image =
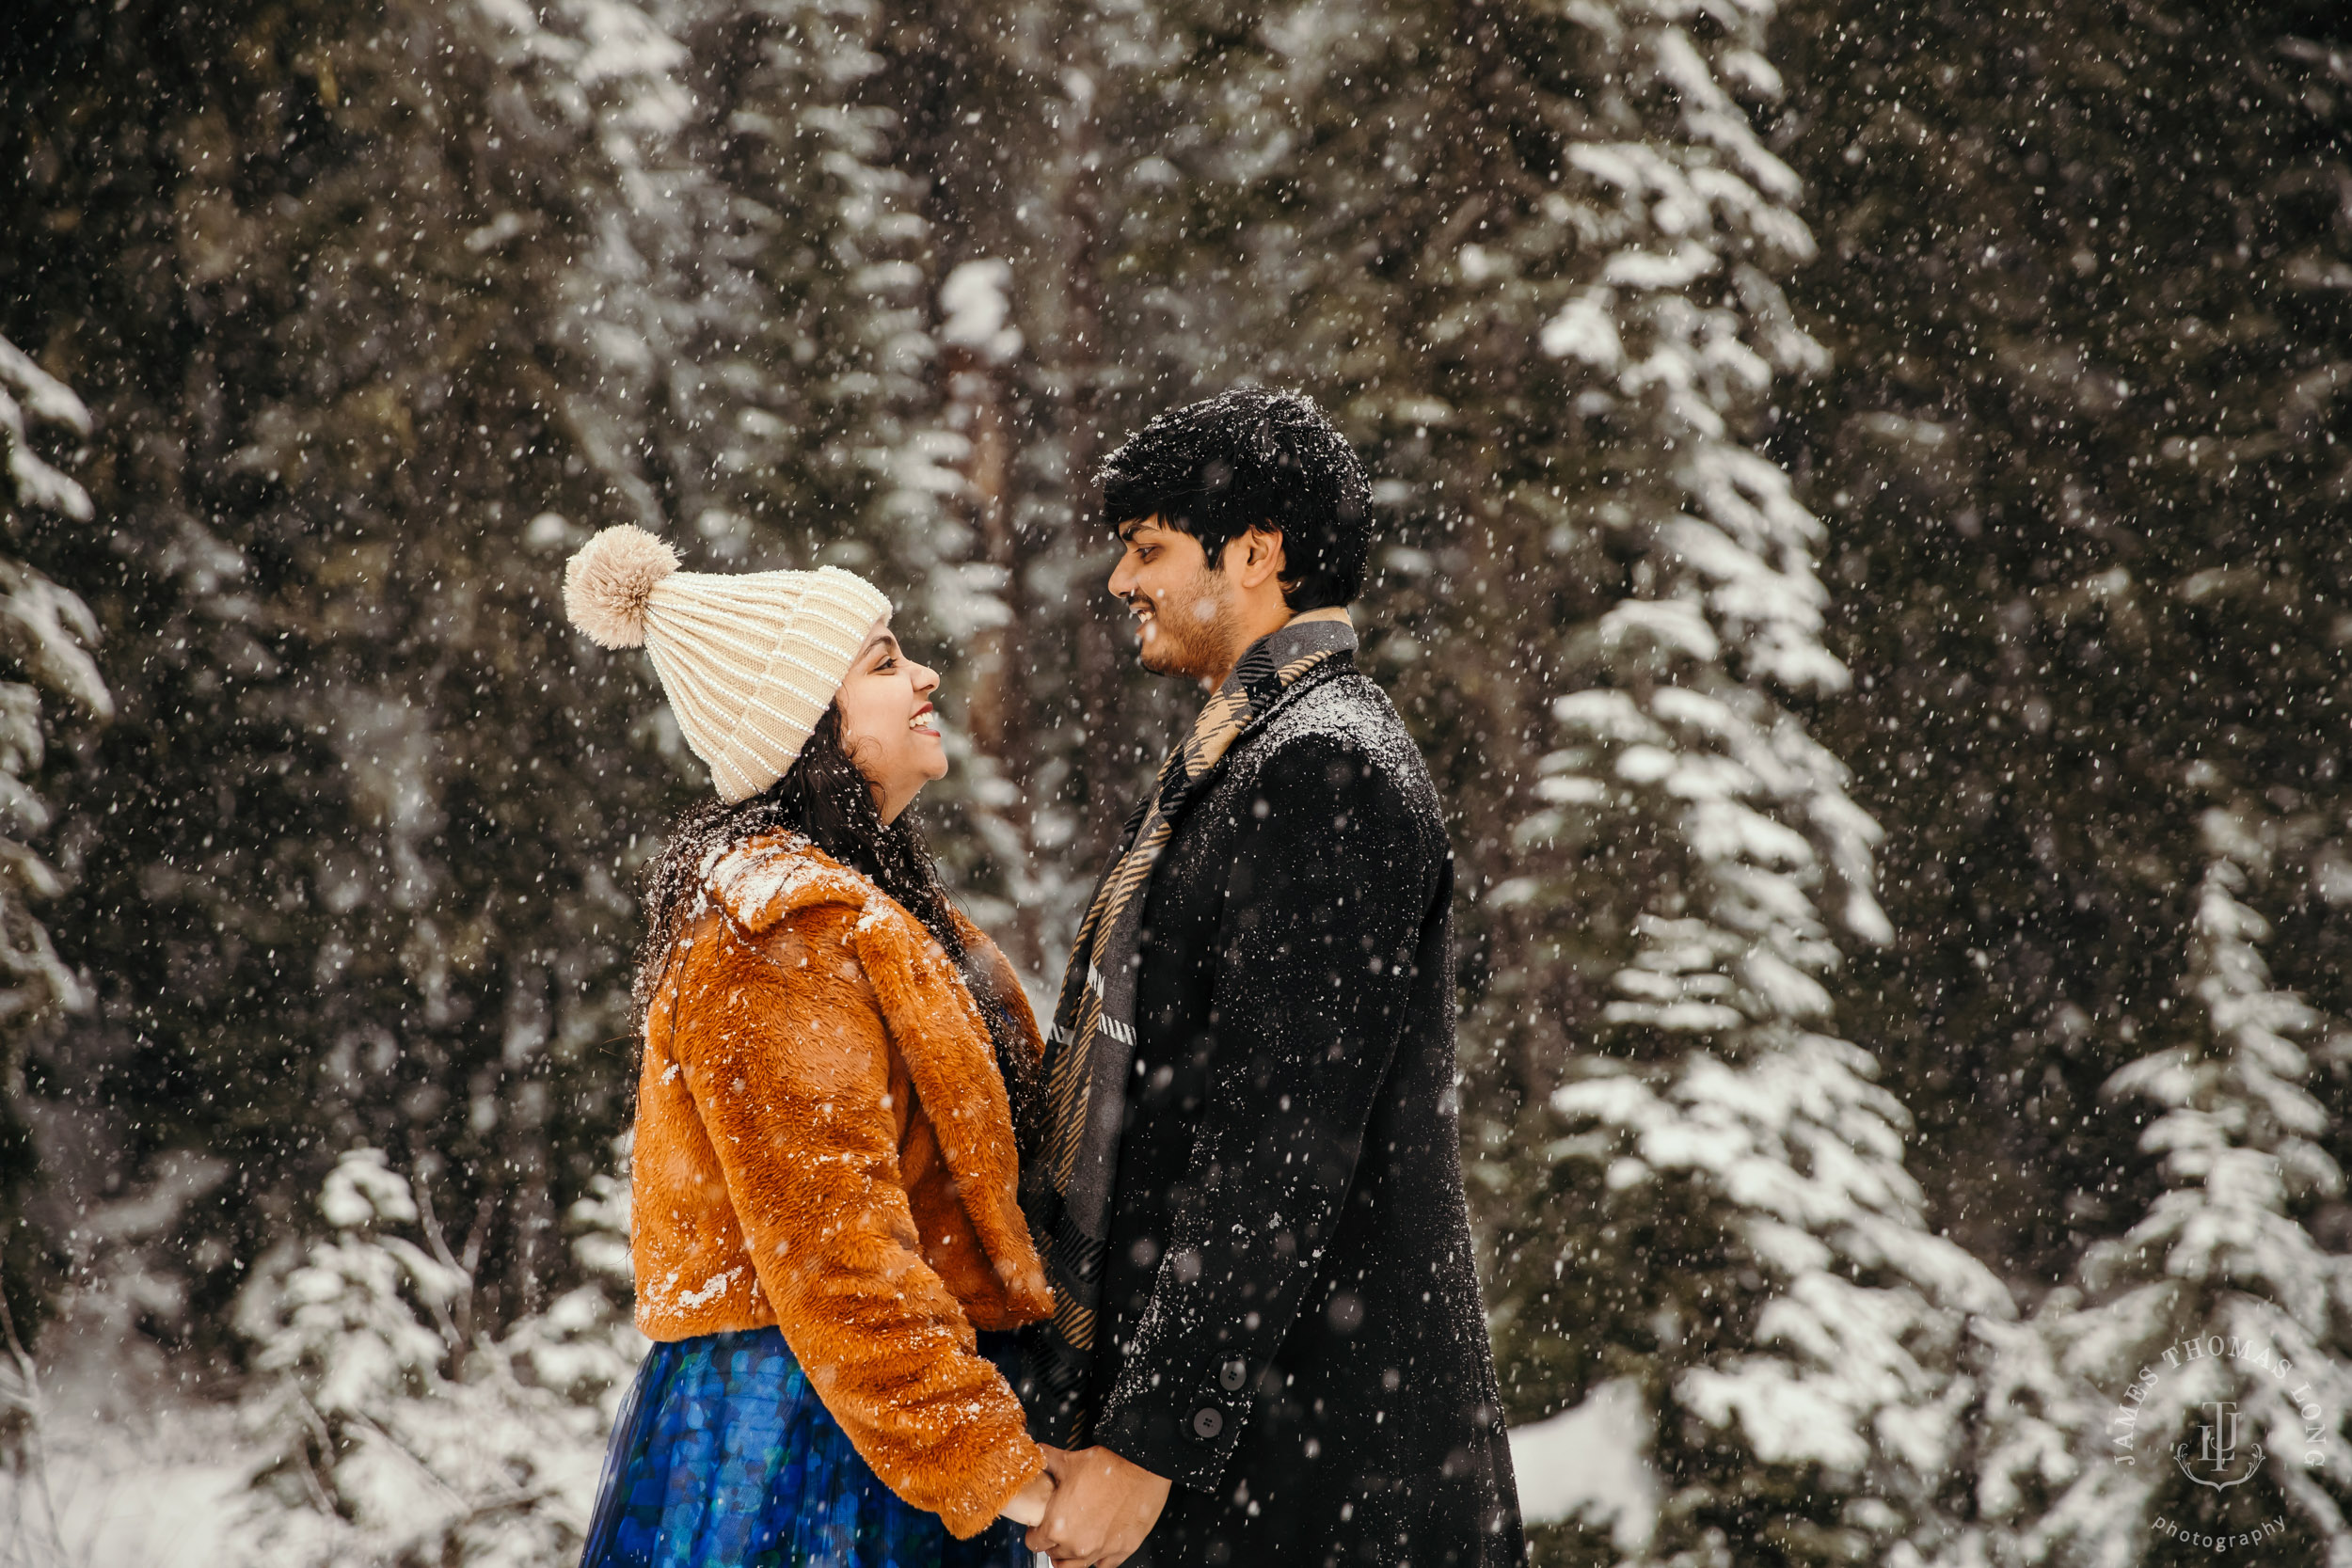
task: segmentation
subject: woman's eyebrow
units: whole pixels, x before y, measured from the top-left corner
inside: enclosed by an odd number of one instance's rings
[[[894,633],[883,631],[874,635],[858,656],[861,662],[879,646],[885,645],[893,655],[897,655],[899,651]]]

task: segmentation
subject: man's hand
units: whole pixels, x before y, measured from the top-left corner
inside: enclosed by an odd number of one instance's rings
[[[1168,1497],[1170,1482],[1098,1446],[1072,1452],[1047,1446],[1043,1450],[1055,1487],[1042,1522],[1028,1531],[1025,1542],[1031,1550],[1049,1553],[1057,1568],[1118,1568],[1137,1547],[1155,1524]]]

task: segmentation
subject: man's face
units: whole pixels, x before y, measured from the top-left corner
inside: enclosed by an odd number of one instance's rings
[[[1155,516],[1130,521],[1119,530],[1124,552],[1109,578],[1109,592],[1125,602],[1136,617],[1139,660],[1153,673],[1198,679],[1210,679],[1231,666],[1238,620],[1232,579],[1222,571],[1212,568],[1199,541],[1184,531],[1164,526]]]

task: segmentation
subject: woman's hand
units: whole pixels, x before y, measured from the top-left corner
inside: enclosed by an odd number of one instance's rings
[[[1049,1554],[1056,1568],[1119,1568],[1138,1547],[1156,1524],[1169,1496],[1171,1482],[1130,1462],[1106,1448],[1093,1447],[1073,1452],[1045,1447],[1046,1460],[1057,1488],[1045,1521],[1028,1532],[1025,1542],[1031,1550]]]
[[[1041,1473],[1012,1496],[1002,1507],[1001,1516],[1032,1528],[1041,1522],[1054,1489],[1054,1482],[1050,1475]]]

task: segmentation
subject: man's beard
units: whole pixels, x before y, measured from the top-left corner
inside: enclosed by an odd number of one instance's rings
[[[1188,585],[1167,596],[1165,607],[1154,606],[1155,637],[1138,649],[1138,657],[1147,670],[1156,673],[1204,680],[1220,673],[1232,660],[1237,624],[1229,584],[1220,572],[1203,569]],[[1203,605],[1215,608],[1205,616],[1199,612]]]

